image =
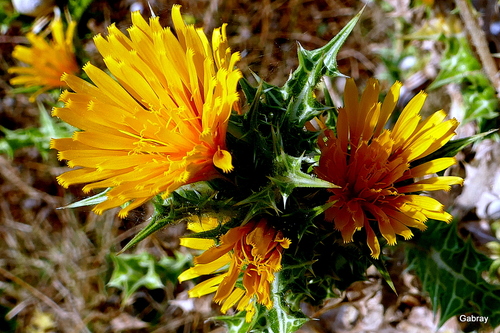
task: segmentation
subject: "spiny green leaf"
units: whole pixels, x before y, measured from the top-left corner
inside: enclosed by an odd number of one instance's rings
[[[87,206],[96,205],[107,200],[107,198],[106,193],[111,189],[109,188],[95,195],[78,201],[63,207],[59,207],[58,209],[67,209],[81,207]]]
[[[422,282],[424,290],[429,293],[435,314],[440,309],[441,316],[439,322],[441,327],[448,319],[456,315],[471,313],[489,317],[489,323],[494,327],[500,325],[500,287],[486,282],[481,274],[489,270],[492,260],[476,251],[470,238],[464,241],[458,234],[456,228],[456,222],[448,225],[442,222],[434,221],[427,222],[429,229],[418,238],[416,246],[409,248],[406,255],[409,263],[409,268],[415,271]]]
[[[152,234],[168,225],[178,221],[178,218],[176,218],[175,214],[169,214],[169,215],[161,217],[154,216],[151,221],[147,226],[134,236],[132,240],[127,243],[122,250],[118,252],[118,255],[122,253],[146,238],[147,237]]]
[[[247,103],[249,104],[253,103],[254,100],[257,95],[257,88],[253,87],[248,81],[246,78],[242,78],[239,80],[239,84],[246,98]]]
[[[119,288],[125,292],[121,304],[125,304],[132,294],[142,287],[152,290],[165,287],[163,282],[166,278],[173,283],[177,282],[177,278],[180,274],[188,265],[191,260],[191,256],[176,253],[175,258],[169,257],[165,257],[158,261],[149,253],[145,252],[138,254],[110,255],[114,265],[113,273],[107,286]]]
[[[467,123],[471,121],[477,121],[479,126],[480,130],[488,129],[486,120],[498,117],[498,102],[494,89],[484,75],[481,77],[469,77],[469,84],[462,90],[462,94],[464,103],[463,108],[465,112],[462,122]]]
[[[155,269],[155,262],[153,256],[145,252],[138,255],[126,255],[118,256],[111,254],[111,258],[114,264],[114,270],[107,286],[115,287],[124,290],[124,295],[122,301],[123,305],[135,291],[141,287],[145,287],[149,289],[155,289],[165,287]]]
[[[5,137],[0,140],[0,153],[5,153],[12,159],[15,151],[21,148],[28,147],[35,147],[40,153],[43,158],[47,160],[50,147],[50,140],[54,138],[59,138],[70,137],[73,130],[70,126],[57,120],[49,116],[43,104],[39,102],[38,104],[39,112],[39,118],[40,126],[32,128],[24,128],[12,130],[0,126],[0,130],[4,133]]]
[[[166,256],[161,258],[157,263],[158,268],[157,269],[160,273],[161,277],[165,276],[170,281],[174,284],[178,284],[178,276],[190,265],[192,261],[192,257],[190,254],[186,254],[179,252],[174,252],[174,257],[170,257]]]
[[[305,156],[297,157],[293,157],[282,152],[277,157],[275,163],[275,171],[273,176],[269,177],[274,184],[278,187],[283,199],[283,205],[285,208],[287,199],[295,188],[299,187],[318,188],[337,188],[340,187],[327,181],[314,177],[309,174],[305,173],[301,170],[303,161],[305,160]]]
[[[460,38],[452,37],[444,40],[446,45],[446,49],[441,60],[441,70],[436,78],[428,88],[429,89],[434,89],[452,83],[460,83],[469,75],[474,71],[481,71],[481,66],[479,62],[475,57],[469,45],[470,45],[466,38],[462,37]]]
[[[370,258],[371,263],[376,267],[378,271],[386,282],[394,292],[396,295],[397,293],[397,292],[389,273],[382,260],[381,260]]]
[[[268,326],[265,332],[274,333],[292,333],[299,329],[308,319],[303,316],[299,316],[295,314],[292,314],[289,308],[283,301],[282,296],[283,291],[281,287],[283,283],[280,278],[280,274],[279,272],[275,274],[275,279],[273,282],[271,292],[273,296],[273,307],[269,310],[268,319]]]
[[[268,185],[260,191],[254,193],[243,200],[235,204],[236,207],[241,206],[248,205],[250,206],[247,211],[247,213],[242,223],[250,221],[254,216],[266,213],[271,213],[271,215],[275,215],[281,213],[281,212],[277,206],[276,200],[275,189],[273,185]]]
[[[318,49],[309,51],[304,49],[299,43],[298,50],[299,65],[283,88],[285,99],[290,101],[287,109],[287,113],[291,122],[295,123],[299,126],[303,126],[305,122],[318,115],[325,109],[314,97],[313,92],[323,75],[334,76],[343,76],[338,70],[336,57],[339,51],[357,23],[363,11],[361,11],[329,42],[324,46]]]

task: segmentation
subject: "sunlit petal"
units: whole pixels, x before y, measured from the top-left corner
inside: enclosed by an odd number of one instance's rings
[[[81,167],[85,175],[84,179],[62,175],[58,179],[65,186],[81,183],[89,183],[83,188],[87,191],[104,187],[111,187],[106,200],[95,207],[95,213],[128,203],[120,212],[120,216],[124,216],[132,209],[158,195],[164,198],[183,185],[219,177],[233,169],[231,153],[226,149],[226,135],[227,123],[234,104],[238,102],[237,84],[242,75],[234,66],[239,55],[231,53],[224,30],[216,29],[213,34],[214,50],[202,30],[185,24],[180,13],[180,6],[176,5],[172,7],[172,16],[176,33],[159,25],[159,17],[153,17],[146,21],[139,12],[132,13],[132,26],[128,31],[128,37],[113,25],[108,28],[108,36],[96,36],[94,41],[109,71],[104,71],[89,63],[83,68],[91,83],[70,74],[63,75],[62,80],[71,90],[60,95],[65,107],[54,108],[53,115],[82,130],[75,133],[72,139],[78,149],[69,147],[69,141],[54,140],[52,146],[60,151],[58,157],[68,161],[68,167]]]

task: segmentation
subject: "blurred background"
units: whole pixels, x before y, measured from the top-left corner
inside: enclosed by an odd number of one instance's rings
[[[187,293],[193,282],[176,283],[176,275],[190,264],[191,254],[179,246],[178,238],[186,230],[183,224],[172,226],[153,235],[119,257],[115,255],[146,223],[153,210],[148,205],[135,209],[125,220],[118,219],[114,210],[97,217],[89,208],[58,209],[86,197],[78,186],[65,190],[54,179],[67,169],[48,146],[49,139],[68,130],[49,115],[60,92],[43,94],[45,104],[29,102],[31,90],[10,86],[8,68],[18,64],[11,54],[16,45],[29,43],[24,35],[33,29],[42,33],[52,14],[53,5],[60,6],[63,16],[66,7],[77,22],[75,46],[80,66],[89,61],[104,69],[104,64],[92,41],[94,34],[106,34],[106,27],[113,22],[123,31],[130,26],[130,11],[139,10],[147,17],[153,12],[164,26],[171,25],[170,10],[174,3],[180,3],[186,21],[205,28],[206,34],[226,22],[231,48],[242,53],[239,67],[250,82],[255,83],[254,74],[275,85],[282,85],[298,63],[296,53],[298,43],[308,50],[324,46],[344,25],[364,7],[360,21],[338,55],[339,71],[355,79],[360,87],[370,77],[377,77],[386,91],[398,79],[404,84],[401,102],[405,103],[422,89],[430,93],[423,113],[443,109],[462,122],[458,138],[498,128],[498,97],[497,54],[500,50],[499,2],[495,0],[473,0],[475,31],[471,21],[461,16],[455,5],[461,1],[403,0],[373,1],[321,0],[231,1],[227,0],[145,1],[120,0],[52,1],[17,1],[15,9],[10,1],[0,0],[0,320],[0,332],[226,332],[221,323],[208,319],[220,313],[209,297],[189,300]],[[422,290],[420,281],[407,268],[400,247],[392,250],[388,268],[399,294],[393,293],[374,268],[367,271],[367,280],[355,283],[337,298],[315,307],[304,304],[303,311],[313,319],[299,332],[451,332],[474,331],[480,327],[451,319],[439,329],[427,295]],[[478,249],[496,261],[500,256],[498,241],[500,211],[499,144],[494,136],[466,149],[458,155],[459,163],[452,172],[466,177],[464,188],[439,195],[460,221],[459,229],[462,236],[471,238]],[[337,106],[342,106],[343,79],[324,79],[323,84]],[[480,48],[472,42],[482,39],[487,47]]]

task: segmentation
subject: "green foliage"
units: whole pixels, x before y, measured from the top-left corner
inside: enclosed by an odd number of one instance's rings
[[[110,190],[109,188],[93,196],[89,197],[83,199],[68,205],[58,208],[61,209],[70,209],[80,207],[91,206],[96,205],[100,203],[105,201],[107,198],[106,193]]]
[[[294,189],[306,187],[311,189],[321,187],[329,187],[333,185],[313,178],[304,172],[315,162],[308,157],[316,151],[316,133],[304,130],[304,124],[329,108],[318,102],[313,93],[323,75],[337,76],[342,75],[337,71],[336,56],[340,48],[356,24],[361,14],[361,12],[346,25],[343,30],[325,46],[316,50],[308,51],[299,46],[299,66],[283,87],[276,87],[265,82],[256,76],[259,86],[253,87],[243,78],[240,83],[249,105],[248,111],[242,116],[233,116],[229,127],[228,148],[234,155],[235,168],[238,172],[232,180],[236,186],[231,190],[220,190],[223,194],[236,200],[240,205],[248,203],[251,213],[247,215],[247,219],[261,212],[266,213],[269,209],[286,214],[285,205]]]
[[[350,34],[357,23],[363,11],[361,11],[329,42],[324,46],[318,49],[310,51],[306,50],[299,44],[298,53],[299,63],[298,67],[284,86],[284,97],[290,101],[287,107],[288,119],[293,122],[297,122],[301,127],[307,121],[320,114],[324,109],[314,96],[313,92],[323,75],[335,77],[343,75],[338,71],[336,58],[339,50]]]
[[[92,2],[94,0],[69,0],[68,3],[68,8],[73,20],[79,21],[81,17],[87,8]]]
[[[71,136],[71,128],[65,123],[63,123],[49,116],[43,104],[38,103],[40,115],[39,116],[40,126],[31,128],[23,129],[10,130],[0,125],[0,129],[3,133],[4,137],[0,139],[0,153],[6,154],[12,159],[16,150],[26,147],[33,147],[37,148],[43,158],[47,160],[50,149],[50,140],[53,138],[62,138]]]
[[[296,311],[300,310],[300,302],[304,301],[317,305],[321,304],[325,299],[339,296],[334,293],[334,289],[343,290],[347,289],[352,282],[364,280],[366,269],[375,261],[369,259],[367,245],[360,233],[354,235],[354,242],[345,244],[339,234],[322,226],[310,225],[299,238],[287,251],[283,259],[284,268],[281,273],[282,286],[288,306]],[[313,222],[321,222],[317,220]]]
[[[0,0],[0,33],[4,34],[6,30],[7,30],[14,20],[16,20],[19,15],[19,13],[13,11],[9,0]]]
[[[149,253],[144,252],[140,254],[133,254],[111,255],[114,267],[108,286],[120,289],[124,291],[122,302],[123,305],[139,288],[144,287],[151,290],[165,287],[163,281],[170,281],[175,284],[178,277],[182,271],[188,267],[192,257],[176,252],[175,258],[163,257],[159,262]]]
[[[275,279],[272,285],[273,307],[266,313],[264,312],[265,319],[263,327],[258,327],[254,328],[254,332],[285,333],[294,332],[302,326],[308,319],[301,313],[292,313],[288,305],[283,298],[284,294],[284,287],[287,283],[283,279],[280,273],[275,274]],[[263,321],[257,320],[258,324]]]
[[[435,314],[440,310],[440,316],[439,325],[443,325],[448,319],[456,315],[471,313],[489,317],[489,323],[494,327],[500,325],[500,287],[496,285],[491,285],[482,278],[482,273],[488,271],[492,263],[492,260],[476,251],[470,238],[464,240],[457,234],[456,223],[447,224],[436,221],[428,221],[429,229],[416,239],[416,246],[408,248],[407,257],[410,269],[414,270],[421,279],[424,290],[429,293]]]
[[[497,239],[496,241],[491,241],[485,244],[488,249],[489,249],[491,253],[490,257],[494,260],[491,265],[489,271],[489,277],[488,277],[490,281],[495,281],[500,282],[500,220],[496,220],[491,226],[493,233]]]
[[[382,49],[379,53],[387,71],[381,75],[390,81],[400,80],[404,81],[417,71],[426,71],[425,68],[436,54],[432,52],[421,52],[422,48],[415,47],[415,41],[420,40],[431,41],[439,46],[435,49],[441,49],[444,45],[444,51],[440,53],[439,72],[437,76],[427,89],[429,91],[451,84],[459,85],[461,99],[457,101],[454,111],[459,121],[464,124],[475,120],[479,126],[481,132],[497,127],[495,123],[490,120],[497,118],[499,106],[494,88],[482,70],[482,66],[473,51],[458,16],[451,14],[444,16],[435,15],[435,11],[428,10],[422,25],[416,31],[414,22],[407,21],[405,16],[400,18],[399,33],[391,36],[392,42],[392,47]],[[414,62],[413,67],[402,69],[401,67],[403,60],[412,58]],[[404,34],[404,38],[396,37]]]
[[[482,70],[482,66],[473,54],[468,41],[464,36],[454,36],[442,39],[447,47],[442,57],[440,63],[441,70],[434,82],[429,87],[429,89],[437,88],[447,84],[454,83],[461,85],[461,92],[463,99],[463,117],[462,122],[465,123],[472,121],[477,121],[481,131],[492,129],[487,127],[487,120],[498,117],[498,101],[496,97],[495,90]]]
[[[155,210],[150,223],[135,236],[120,252],[121,253],[135,245],[145,238],[168,225],[179,222],[186,218],[197,214],[208,213],[218,213],[221,207],[225,207],[228,202],[222,201],[212,200],[217,192],[206,183],[197,183],[183,186],[166,199],[162,199],[158,195],[153,201]],[[232,216],[233,212],[225,210],[226,216]],[[219,235],[207,235],[208,238],[217,236]],[[225,228],[221,233],[226,230]]]
[[[275,184],[281,194],[284,206],[286,206],[286,201],[294,189],[299,187],[314,188],[336,188],[338,186],[329,182],[314,177],[302,171],[301,169],[304,158],[303,156],[299,157],[294,157],[287,155],[282,152],[276,159],[275,166],[276,170],[275,175],[270,177],[271,181]]]

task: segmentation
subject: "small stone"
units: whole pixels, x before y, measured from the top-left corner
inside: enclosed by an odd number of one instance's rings
[[[22,14],[35,17],[43,15],[49,13],[52,9],[55,4],[55,0],[12,0],[13,8],[18,12]]]

